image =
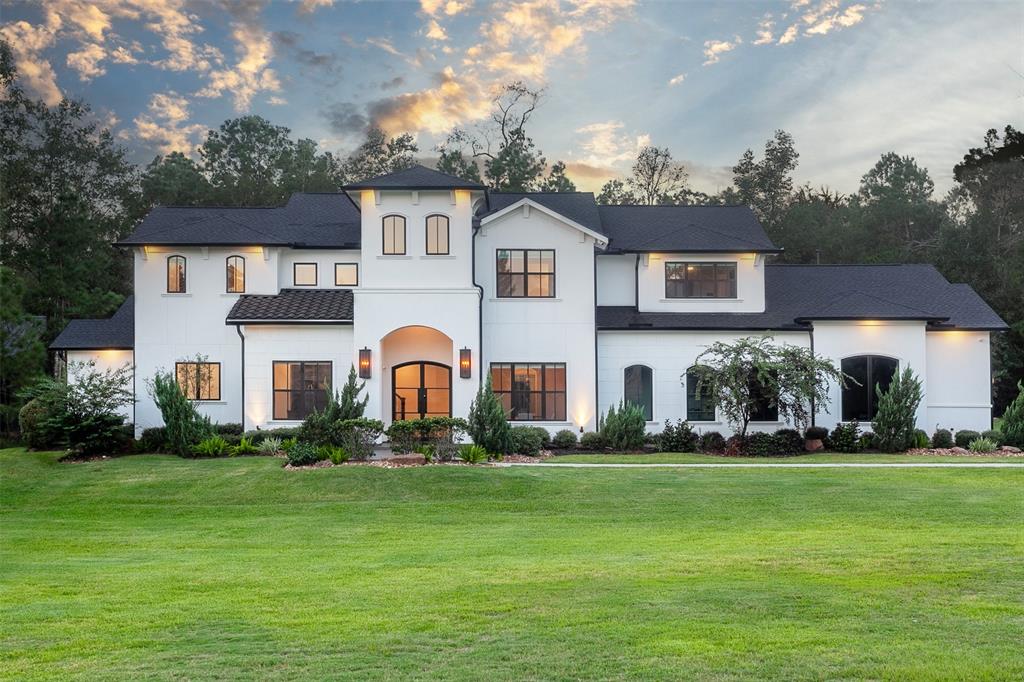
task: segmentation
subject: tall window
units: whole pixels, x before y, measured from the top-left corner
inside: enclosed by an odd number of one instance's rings
[[[710,386],[705,385],[698,391],[699,377],[692,367],[686,374],[686,421],[697,422],[715,421],[715,405]]]
[[[293,286],[317,286],[318,282],[318,265],[314,262],[307,262],[303,263],[293,263]]]
[[[776,401],[776,396],[771,395],[767,387],[757,380],[756,376],[752,376],[750,380],[750,395],[754,406],[751,412],[750,421],[755,422],[773,422],[778,421],[778,407]]]
[[[220,400],[220,363],[200,362],[177,362],[175,365],[177,382],[186,398],[195,401],[215,401]]]
[[[653,391],[652,368],[642,365],[633,365],[624,369],[624,400],[643,409],[646,421],[653,421]]]
[[[176,255],[167,257],[167,293],[186,293],[186,260],[184,256]]]
[[[335,286],[358,286],[358,263],[335,263]]]
[[[403,216],[392,215],[383,217],[383,247],[382,252],[386,255],[404,255],[406,252],[406,220]]]
[[[229,293],[244,293],[245,289],[245,259],[240,256],[229,256],[226,261],[226,291]]]
[[[501,401],[508,419],[514,421],[566,421],[565,363],[528,364],[524,363],[491,363],[491,373],[493,390]]]
[[[449,254],[449,217],[441,215],[431,215],[426,218],[426,253],[429,255],[445,255]]]
[[[536,250],[498,249],[497,254],[497,296],[506,298],[527,297],[555,297],[555,250]]]
[[[328,394],[332,386],[332,363],[328,361],[318,362],[290,361],[273,361],[273,420],[301,420],[316,410],[324,410],[328,401]]]
[[[713,263],[667,262],[665,266],[666,289],[666,298],[737,298],[736,263]]]
[[[887,390],[898,368],[898,360],[889,357],[872,355],[863,355],[841,359],[841,371],[853,378],[842,391],[842,421],[872,421],[877,413],[877,402],[876,385],[883,391]]]

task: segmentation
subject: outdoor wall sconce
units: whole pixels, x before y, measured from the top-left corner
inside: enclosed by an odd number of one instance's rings
[[[371,350],[365,347],[359,351],[359,377],[362,379],[370,379],[372,376],[372,361]]]
[[[460,351],[459,362],[460,374],[460,378],[471,378],[471,350],[467,348],[462,348]]]

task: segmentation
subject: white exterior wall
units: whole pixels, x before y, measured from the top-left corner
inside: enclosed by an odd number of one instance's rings
[[[248,325],[241,328],[246,339],[245,352],[245,429],[270,429],[300,425],[301,421],[273,420],[273,361],[332,361],[332,386],[339,390],[346,380],[351,366],[357,362],[353,347],[353,328],[349,325]],[[241,412],[241,407],[238,412],[231,421],[239,421]]]
[[[79,374],[76,370],[75,364],[93,362],[96,371],[102,372],[119,369],[125,366],[132,368],[134,360],[133,351],[129,350],[70,350],[65,353],[68,366],[67,380],[70,385],[76,383]],[[125,417],[127,423],[133,423],[134,417],[135,405],[126,405],[118,412]],[[137,388],[136,393],[144,391]]]
[[[498,362],[537,363],[566,363],[566,422],[522,422],[547,428],[553,432],[564,428],[592,430],[596,427],[595,390],[595,242],[591,237],[537,209],[526,211],[520,209],[511,212],[483,226],[477,238],[477,281],[484,289],[483,324],[485,362],[484,371],[489,371],[489,364]],[[555,249],[555,297],[549,299],[535,298],[498,298],[496,294],[496,249]]]
[[[927,384],[929,389],[924,401],[927,405],[928,415],[927,424],[917,424],[931,435],[937,427],[957,430],[968,429],[983,431],[991,428],[991,353],[989,332],[942,331],[926,333]]]
[[[637,276],[636,263],[638,256],[634,254],[616,255],[597,255],[597,305],[602,306],[633,306],[636,302],[636,280]]]
[[[624,398],[624,369],[632,365],[646,365],[652,369],[653,389],[653,420],[648,423],[648,432],[660,432],[666,420],[686,419],[686,393],[682,378],[703,351],[716,341],[728,342],[751,336],[760,336],[755,332],[685,331],[601,331],[598,335],[599,381],[600,409],[603,413]],[[717,431],[726,436],[732,435],[733,429],[719,412],[714,422],[691,422],[692,426],[699,432]],[[809,347],[809,334],[802,332],[773,332],[774,341],[801,347]],[[783,422],[751,422],[747,431],[774,431],[789,425]]]
[[[215,422],[238,422],[242,415],[240,360],[240,341],[233,326],[226,325],[224,320],[240,294],[226,294],[226,258],[231,255],[245,256],[245,277],[246,293],[273,294],[277,292],[278,270],[278,250],[256,248],[197,248],[149,247],[136,250],[134,262],[136,387],[138,402],[136,409],[136,432],[148,427],[162,425],[162,418],[146,389],[145,381],[152,378],[157,370],[174,371],[175,363],[203,355],[208,361],[221,363],[221,400],[196,402],[201,413],[208,415]],[[166,293],[166,260],[169,255],[183,255],[186,259],[186,294]]]
[[[765,312],[764,278],[765,260],[764,255],[746,254],[711,254],[660,253],[642,255],[638,276],[639,296],[639,311],[647,312]],[[665,278],[665,262],[735,262],[737,266],[737,299],[704,298],[666,299]]]
[[[291,249],[281,249],[279,257],[278,278],[277,284],[278,289],[293,288],[320,288],[324,289],[345,288],[355,288],[351,286],[335,287],[335,263],[354,263],[359,264],[359,270],[360,284],[362,284],[362,269],[360,252],[356,250]],[[318,281],[316,287],[295,287],[294,282],[294,263],[317,263],[317,273]]]

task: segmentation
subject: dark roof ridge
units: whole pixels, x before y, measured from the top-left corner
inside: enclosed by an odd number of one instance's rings
[[[937,269],[934,264],[928,263],[770,263],[767,267],[925,267]]]
[[[599,202],[598,207],[621,207],[644,208],[664,207],[681,208],[749,208],[748,204],[600,204]]]

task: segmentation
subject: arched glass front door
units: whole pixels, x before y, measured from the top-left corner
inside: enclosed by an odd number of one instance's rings
[[[392,370],[392,400],[393,404],[392,417],[394,421],[451,415],[451,367],[442,364],[431,362],[412,362],[394,366]]]

